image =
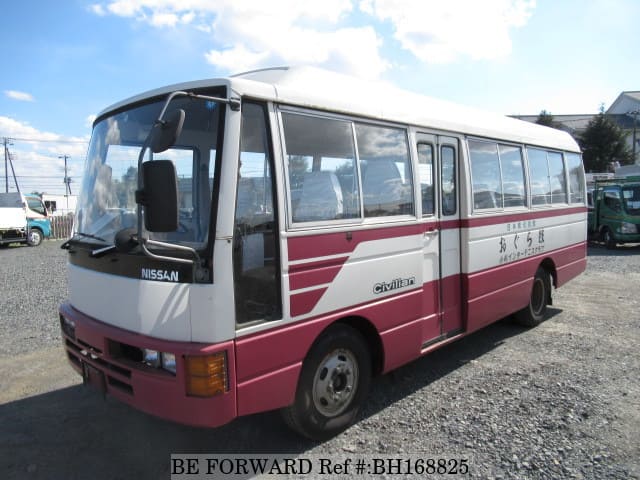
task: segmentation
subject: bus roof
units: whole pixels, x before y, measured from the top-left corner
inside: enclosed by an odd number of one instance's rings
[[[116,104],[103,111],[97,118],[132,103],[178,90],[187,90],[222,85],[230,88],[233,96],[246,96],[290,105],[361,116],[379,120],[408,124],[433,129],[463,133],[474,136],[508,140],[514,142],[580,152],[579,146],[567,132],[538,125],[401,90],[387,83],[368,81],[313,67],[279,67],[252,71],[225,78],[203,80],[173,85],[150,91]]]

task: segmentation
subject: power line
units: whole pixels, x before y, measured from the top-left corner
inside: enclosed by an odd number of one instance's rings
[[[21,138],[11,137],[12,140],[17,141],[27,142],[44,143],[55,143],[78,144],[88,144],[90,141],[72,140],[61,140],[41,139],[37,139]]]
[[[50,174],[49,176],[45,175],[17,175],[17,178],[39,178],[46,179],[55,178],[59,178],[59,175],[51,176]],[[69,178],[77,178],[77,176],[69,176]]]

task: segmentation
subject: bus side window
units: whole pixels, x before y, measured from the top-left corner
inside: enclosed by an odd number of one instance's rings
[[[547,152],[548,165],[549,169],[549,176],[551,192],[551,197],[552,203],[567,203],[567,198],[566,193],[567,193],[565,172],[563,158],[562,154],[558,152]]]
[[[494,209],[502,208],[502,182],[500,166],[496,142],[491,142],[471,139],[468,141],[473,183],[473,204],[474,210]]]
[[[531,188],[532,205],[543,205],[551,203],[551,188],[549,180],[549,171],[547,161],[547,152],[543,150],[532,148],[527,148],[527,155],[529,163],[529,169]]]
[[[503,181],[504,199],[504,207],[522,207],[526,205],[524,167],[521,148],[516,146],[499,144],[499,151]]]
[[[406,132],[402,129],[360,124],[356,124],[356,133],[359,159],[362,173],[362,186],[365,217],[402,215],[414,214],[412,178]]]
[[[289,199],[291,206],[291,219],[293,223],[312,222],[323,222],[360,217],[360,204],[352,126],[351,122],[316,116],[287,112],[282,112],[282,120],[285,142],[288,177]]]
[[[584,203],[584,187],[584,172],[580,155],[575,153],[565,153],[565,157],[569,174],[569,199],[570,203]],[[592,201],[589,205],[593,205]]]
[[[433,155],[434,149],[432,144],[420,143],[417,146],[419,163],[418,167],[418,171],[421,189],[422,207],[422,216],[434,215],[434,203],[433,172],[434,168]]]

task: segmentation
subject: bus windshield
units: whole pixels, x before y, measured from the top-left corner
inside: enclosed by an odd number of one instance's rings
[[[140,150],[164,104],[164,97],[154,102],[134,106],[101,119],[94,128],[88,152],[74,226],[74,234],[83,242],[112,245],[117,232],[137,226],[137,205],[134,197],[137,189],[138,161]],[[148,149],[143,160],[170,159],[176,167],[178,186],[179,227],[176,231],[161,233],[148,232],[149,239],[203,249],[208,238],[215,161],[218,148],[221,109],[216,102],[199,99],[177,98],[171,102],[168,108],[169,113],[182,107],[186,114],[182,132],[175,145],[161,153],[153,154]],[[222,93],[218,89],[205,92],[213,95]]]
[[[624,207],[627,213],[631,215],[640,215],[640,185],[624,187],[622,191],[624,202]]]

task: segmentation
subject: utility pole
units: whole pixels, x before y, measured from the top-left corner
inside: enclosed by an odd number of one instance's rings
[[[71,191],[70,184],[71,180],[68,176],[68,166],[67,161],[69,157],[69,155],[65,154],[60,156],[57,158],[64,159],[64,173],[65,193],[67,206],[66,204],[67,211],[68,210],[69,204],[69,196],[71,195]]]
[[[4,137],[3,140],[4,149],[5,171],[5,190],[7,194],[8,192],[8,164],[9,156],[8,147],[9,145],[13,145],[10,138]]]
[[[8,157],[10,168],[11,166],[12,174],[13,176],[16,189],[17,192],[20,193],[20,188],[18,183],[13,164],[13,154],[9,153],[8,152]]]

